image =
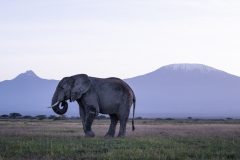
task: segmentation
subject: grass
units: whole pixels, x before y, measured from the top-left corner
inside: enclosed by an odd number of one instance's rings
[[[87,138],[83,137],[81,126],[78,121],[41,121],[13,120],[9,121],[5,120],[0,122],[0,159],[87,159],[95,159],[99,160],[104,159],[114,160],[119,159],[141,159],[182,160],[188,159],[201,160],[211,159],[210,160],[240,159],[240,127],[239,123],[212,123],[208,122],[199,124],[191,123],[165,122],[161,121],[157,122],[148,121],[137,121],[136,129],[135,133],[130,131],[131,126],[129,124],[126,138],[118,138],[106,139],[102,137],[106,132],[109,121],[96,121],[93,128],[98,137],[94,138]]]

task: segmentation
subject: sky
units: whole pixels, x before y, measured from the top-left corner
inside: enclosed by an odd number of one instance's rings
[[[81,73],[85,73],[91,76],[104,77],[110,77],[114,76],[122,78],[128,78],[147,73],[155,70],[162,66],[174,63],[196,63],[205,64],[224,71],[240,76],[240,0],[123,0],[119,1],[115,0],[43,0],[39,1],[29,0],[2,0],[0,3],[0,81],[13,78],[19,74],[28,70],[32,70],[41,77],[49,79],[60,79],[63,77]]]

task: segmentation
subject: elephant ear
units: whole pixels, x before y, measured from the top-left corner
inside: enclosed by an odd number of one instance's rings
[[[82,75],[77,75],[73,86],[71,92],[71,101],[75,101],[77,99],[81,98],[81,96],[89,90],[91,85],[91,82],[89,78],[86,74],[80,74]]]

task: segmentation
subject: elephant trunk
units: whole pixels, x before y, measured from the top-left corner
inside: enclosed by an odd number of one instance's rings
[[[53,98],[52,99],[52,107],[53,111],[57,114],[62,115],[66,113],[68,109],[68,103],[65,101],[61,101],[63,102],[58,101],[58,99],[57,90],[54,94]],[[61,102],[61,107],[60,105]]]

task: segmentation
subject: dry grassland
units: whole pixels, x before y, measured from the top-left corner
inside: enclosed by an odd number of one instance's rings
[[[127,126],[127,137],[231,137],[240,136],[240,123],[222,123],[220,122],[216,123],[213,121],[208,121],[200,123],[192,123],[186,122],[178,123],[178,121],[166,121],[164,124],[164,121],[144,120],[140,120],[136,122],[136,129],[133,133],[131,130],[131,122]],[[68,136],[79,137],[84,136],[81,121],[76,120],[72,121],[64,120],[59,121],[45,120],[40,121],[36,120],[28,121],[30,120],[2,120],[0,123],[0,135],[35,136]],[[97,137],[103,137],[107,130],[109,126],[109,120],[96,120],[93,125],[93,129]],[[116,134],[118,130],[119,125],[118,123]]]

